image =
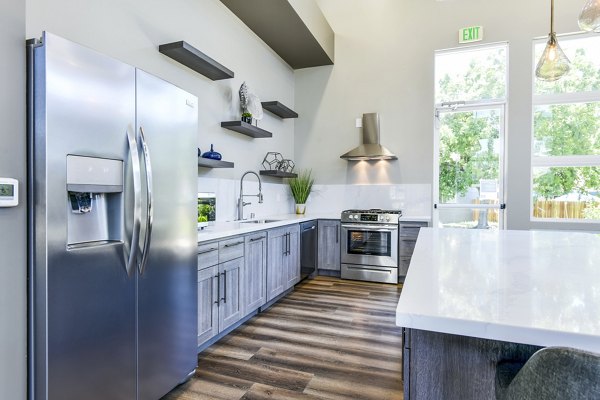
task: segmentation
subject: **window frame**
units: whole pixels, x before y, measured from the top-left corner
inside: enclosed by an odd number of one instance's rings
[[[456,208],[473,209],[497,209],[499,214],[498,221],[498,230],[506,229],[506,179],[507,175],[506,150],[506,140],[508,132],[508,116],[510,65],[509,41],[496,42],[471,45],[434,51],[434,69],[436,56],[441,54],[465,52],[485,48],[504,48],[506,56],[505,86],[505,97],[480,100],[472,100],[444,102],[437,102],[437,83],[434,70],[434,110],[433,176],[432,195],[433,204],[432,221],[434,227],[439,224],[439,210]],[[440,134],[439,129],[440,113],[453,112],[465,112],[498,108],[502,111],[501,120],[500,137],[499,183],[498,190],[499,204],[495,205],[457,204],[440,202],[439,186],[440,172],[439,166],[440,156]]]
[[[531,70],[532,82],[531,134],[530,137],[531,142],[530,161],[529,218],[530,222],[542,223],[577,224],[596,224],[600,223],[599,219],[553,218],[542,218],[534,216],[534,168],[562,167],[596,167],[600,168],[600,155],[578,155],[556,156],[537,156],[534,154],[535,150],[535,109],[539,106],[565,105],[589,103],[600,103],[600,90],[580,92],[558,93],[536,94],[536,81],[535,70],[537,62],[536,57],[536,46],[540,44],[546,44],[547,37],[534,39],[532,45],[532,66]],[[559,39],[564,40],[573,40],[598,37],[597,34],[577,32],[568,34],[558,35]]]

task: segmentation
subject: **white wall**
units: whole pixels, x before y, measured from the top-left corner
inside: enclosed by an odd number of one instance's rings
[[[0,399],[20,400],[26,397],[26,292],[27,261],[26,246],[26,152],[25,117],[25,44],[24,40],[25,20],[25,4],[19,0],[3,0],[0,5],[0,83],[0,176],[16,178],[20,181],[20,205],[15,208],[0,208]]]
[[[215,150],[221,152],[224,160],[236,162],[236,169],[213,170],[198,168],[199,177],[222,178],[239,178],[246,169],[258,170],[266,151],[279,151],[289,158],[293,157],[294,121],[279,119],[266,112],[259,126],[274,133],[272,139],[255,139],[221,128],[219,123],[240,118],[238,90],[242,82],[246,81],[251,91],[257,94],[262,101],[278,100],[290,107],[294,108],[294,81],[293,70],[218,0],[172,0],[168,2],[156,0],[27,0],[27,37],[37,37],[46,30],[90,47],[152,73],[183,88],[199,97],[199,122],[198,143],[203,152],[209,150],[211,142],[215,144]],[[163,55],[158,52],[158,44],[184,40],[235,72],[235,79],[212,81]]]
[[[432,184],[433,158],[434,50],[458,47],[458,28],[483,24],[485,31],[485,43],[509,41],[510,70],[507,151],[507,225],[509,229],[547,228],[549,224],[529,222],[529,185],[531,126],[531,92],[532,38],[547,35],[549,30],[549,2],[545,0],[460,0],[450,1],[414,0],[316,0],[336,34],[336,61],[334,66],[314,68],[296,71],[296,110],[302,117],[296,122],[295,143],[295,157],[299,166],[312,168],[320,183],[331,184],[371,183],[382,184]],[[355,119],[367,112],[380,112],[382,143],[398,155],[400,159],[387,165],[350,163],[339,159],[340,155],[359,144],[359,130],[354,127]],[[561,33],[578,31],[576,20],[584,1],[557,1],[556,30]],[[598,225],[584,225],[580,229],[599,229]],[[555,226],[559,228],[574,227],[567,225]]]

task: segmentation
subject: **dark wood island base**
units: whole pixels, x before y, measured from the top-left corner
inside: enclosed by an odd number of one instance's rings
[[[495,400],[495,377],[497,363],[503,361],[526,362],[531,355],[542,347],[536,346],[434,332],[407,328],[403,328],[403,366],[404,400]]]

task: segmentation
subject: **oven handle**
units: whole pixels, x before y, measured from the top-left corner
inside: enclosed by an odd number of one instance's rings
[[[395,226],[393,227],[391,226],[385,227],[373,225],[350,225],[342,224],[342,228],[349,229],[357,231],[369,231],[384,232],[388,232],[397,231],[399,227]]]

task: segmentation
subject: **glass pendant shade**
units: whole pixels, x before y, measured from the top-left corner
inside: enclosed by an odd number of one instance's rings
[[[580,28],[585,31],[592,31],[600,33],[600,0],[588,0],[583,8],[579,17],[578,22]]]
[[[556,34],[551,33],[545,49],[539,61],[535,72],[538,79],[545,81],[556,81],[569,72],[570,68],[570,61],[560,47],[556,39]]]

